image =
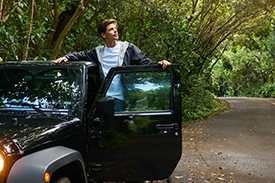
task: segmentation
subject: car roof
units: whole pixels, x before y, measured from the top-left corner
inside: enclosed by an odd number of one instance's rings
[[[55,61],[8,61],[6,62],[2,62],[0,63],[0,67],[3,66],[33,66],[31,65],[40,66],[38,65],[45,66],[50,66],[59,65],[57,64],[53,62]],[[64,66],[79,66],[83,65],[91,67],[99,66],[98,65],[96,62],[92,61],[71,61],[64,63],[60,63],[58,64]]]

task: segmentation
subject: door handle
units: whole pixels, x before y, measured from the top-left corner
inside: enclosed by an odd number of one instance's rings
[[[179,128],[179,124],[178,123],[175,123],[171,124],[157,124],[156,127],[158,130],[169,130],[173,129],[178,130]]]
[[[171,124],[157,124],[156,127],[157,130],[161,130],[165,135],[169,130],[173,130],[173,128],[176,132],[175,131],[175,136],[178,136],[178,132],[176,131],[179,129],[179,125],[178,123],[175,123]]]

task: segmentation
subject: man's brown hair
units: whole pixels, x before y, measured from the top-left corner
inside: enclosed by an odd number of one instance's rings
[[[101,35],[101,33],[106,33],[106,29],[108,25],[113,24],[117,25],[117,21],[114,19],[109,19],[102,21],[98,27],[98,34],[103,38],[101,39],[105,40]]]

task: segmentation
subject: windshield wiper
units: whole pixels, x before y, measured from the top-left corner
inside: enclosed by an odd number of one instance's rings
[[[22,106],[22,107],[26,106],[30,107],[36,111],[36,112],[48,117],[49,117],[49,115],[45,113],[40,109],[38,105],[34,104],[32,104],[25,102],[9,102],[5,103],[0,103],[0,105],[4,105],[8,104],[9,105],[13,105]]]

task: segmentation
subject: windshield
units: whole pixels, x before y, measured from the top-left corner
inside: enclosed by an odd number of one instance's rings
[[[57,67],[43,66],[31,66],[9,67],[0,67],[0,112],[12,110],[21,111],[31,111],[35,113],[42,113],[46,114],[57,113],[65,115],[71,115],[79,117],[82,103],[81,102],[82,75],[81,68],[77,67]]]

